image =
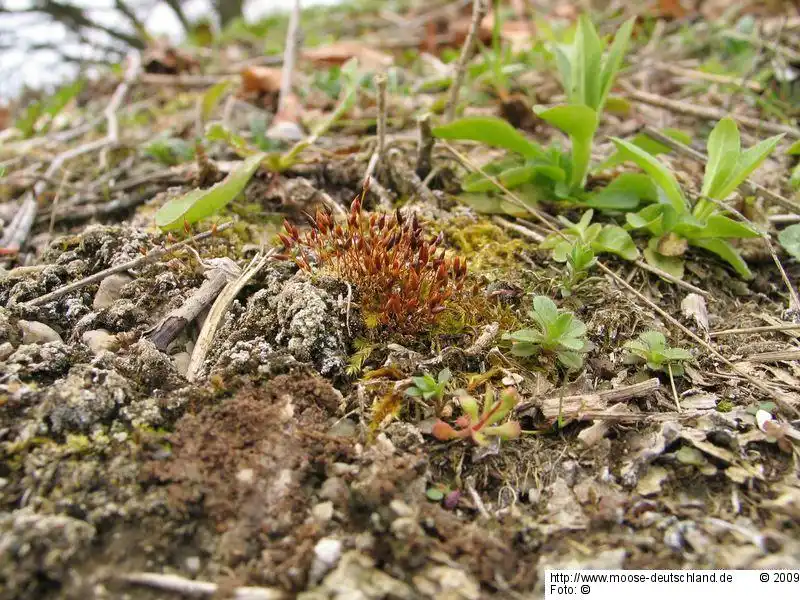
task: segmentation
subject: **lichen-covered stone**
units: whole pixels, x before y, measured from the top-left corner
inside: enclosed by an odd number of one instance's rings
[[[89,432],[98,424],[111,421],[119,409],[131,400],[133,393],[127,380],[116,372],[85,365],[78,365],[72,369],[66,378],[60,380],[46,390],[43,408],[44,416],[54,433],[75,432]]]
[[[83,521],[68,516],[39,514],[29,509],[19,509],[10,513],[0,514],[0,591],[0,599],[37,598],[46,591],[63,582],[71,576],[70,563],[85,554],[95,536],[95,528]]]

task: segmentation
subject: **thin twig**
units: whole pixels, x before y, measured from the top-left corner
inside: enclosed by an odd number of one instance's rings
[[[760,93],[764,88],[757,82],[744,80],[739,77],[728,76],[689,69],[673,64],[659,62],[654,65],[659,69],[664,70],[676,76],[690,79],[740,87],[745,87],[755,92]]]
[[[61,182],[52,203],[52,210],[49,222],[48,232],[49,236],[52,236],[55,225],[55,217],[57,208],[60,201],[64,186],[70,175],[70,170],[65,169]]]
[[[739,328],[709,332],[709,337],[717,337],[729,335],[744,334],[767,332],[778,332],[800,330],[800,324],[794,323],[784,323],[786,324],[763,326],[757,326],[746,328]]]
[[[229,222],[217,227],[215,231],[209,231],[198,234],[190,238],[165,247],[156,248],[143,255],[125,263],[109,268],[57,289],[49,293],[24,303],[28,307],[33,307],[45,304],[86,286],[101,281],[110,275],[134,269],[154,261],[183,247],[212,236],[231,227],[234,222]]]
[[[488,0],[473,0],[473,10],[472,19],[468,33],[463,45],[459,59],[456,65],[454,74],[450,89],[449,96],[444,113],[444,121],[449,122],[454,119],[459,97],[460,91],[464,78],[467,64],[472,55],[480,25],[487,13],[488,9]]]
[[[375,82],[377,89],[377,144],[368,164],[364,177],[364,185],[369,185],[370,180],[376,171],[378,165],[385,155],[386,142],[387,104],[387,76],[383,73],[378,73],[375,77]]]
[[[176,593],[186,596],[197,597],[211,597],[215,595],[219,587],[216,583],[189,579],[178,575],[142,572],[135,572],[120,576],[119,579],[128,583]],[[251,587],[238,587],[233,590],[233,600],[284,600],[287,596],[283,591],[273,588]]]
[[[70,149],[56,156],[44,174],[49,180],[58,171],[65,162],[81,155],[118,144],[119,138],[119,128],[116,114],[131,85],[139,75],[141,64],[141,58],[138,52],[134,51],[129,56],[129,63],[122,81],[117,87],[110,100],[104,112],[107,124],[107,130],[106,137]],[[26,194],[21,207],[7,228],[0,243],[0,248],[12,253],[19,251],[25,242],[35,221],[38,208],[37,199],[44,191],[47,182],[39,181],[34,186],[32,192]]]
[[[418,150],[415,171],[420,178],[425,180],[428,175],[431,171],[432,159],[432,152],[434,145],[434,138],[432,134],[430,113],[426,113],[418,118]]]
[[[229,269],[212,267],[206,274],[206,280],[180,306],[161,319],[154,329],[146,335],[160,351],[165,352],[174,339],[208,307],[212,304],[231,277]],[[235,265],[229,258],[228,260]]]
[[[294,0],[288,26],[284,51],[283,66],[281,74],[281,82],[278,102],[277,105],[277,114],[281,114],[288,100],[292,93],[292,78],[296,60],[299,41],[300,19],[300,15],[301,9],[300,0]]]
[[[257,255],[251,262],[247,269],[236,279],[229,282],[217,297],[206,318],[193,350],[187,370],[186,379],[192,383],[197,380],[207,355],[212,347],[215,335],[231,304],[238,294],[244,287],[266,264],[276,252],[274,248],[261,255]]]
[[[730,114],[723,110],[712,107],[666,98],[660,95],[637,90],[624,82],[620,82],[621,86],[625,88],[627,96],[633,100],[682,114],[694,116],[713,121],[718,121],[729,116],[741,125],[754,130],[777,134],[783,133],[792,138],[800,138],[800,130],[789,126],[769,122],[758,119],[736,114]]]
[[[514,412],[522,413],[534,407],[539,408],[547,419],[556,418],[560,416],[567,418],[579,418],[587,410],[604,410],[608,404],[625,401],[648,395],[662,387],[658,378],[652,378],[635,384],[614,389],[569,396],[558,396],[521,403],[515,407]]]

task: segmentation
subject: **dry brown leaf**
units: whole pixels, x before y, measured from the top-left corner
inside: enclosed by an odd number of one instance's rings
[[[372,48],[359,41],[342,41],[325,46],[307,49],[302,52],[302,57],[320,66],[339,66],[351,59],[356,58],[362,67],[369,69],[377,69],[384,68],[392,64],[393,59],[390,55]]]
[[[698,294],[694,293],[690,293],[681,301],[681,308],[682,312],[685,317],[693,319],[700,328],[704,331],[709,331],[709,319],[706,302],[704,298]]]
[[[273,94],[279,92],[281,83],[281,70],[274,68],[262,66],[251,66],[241,70],[242,84],[243,92]]]
[[[184,50],[172,46],[168,41],[160,40],[156,40],[145,50],[142,62],[145,73],[174,75],[184,73],[191,73],[199,70],[199,64],[195,57]]]
[[[11,120],[11,117],[9,108],[4,106],[0,106],[0,131],[1,131],[7,128]]]

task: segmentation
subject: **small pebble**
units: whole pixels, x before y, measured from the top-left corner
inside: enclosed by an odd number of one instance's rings
[[[102,280],[93,301],[93,309],[99,310],[113,305],[121,296],[121,291],[124,286],[133,280],[130,276],[119,273],[110,275]]]
[[[311,510],[312,515],[314,519],[321,523],[325,523],[329,521],[333,518],[334,510],[333,502],[327,501],[316,504]]]
[[[62,338],[56,331],[47,325],[41,322],[20,320],[18,323],[19,327],[23,334],[22,339],[22,344],[40,344],[57,341],[61,342]]]
[[[0,345],[0,361],[3,361],[13,354],[14,350],[13,345],[9,342],[5,342]]]
[[[117,341],[117,337],[104,329],[86,331],[82,336],[83,343],[91,349],[93,353],[98,354],[103,351],[112,349],[115,345]]]
[[[191,358],[190,354],[187,352],[180,352],[172,356],[173,361],[176,369],[178,373],[185,377],[187,373]]]

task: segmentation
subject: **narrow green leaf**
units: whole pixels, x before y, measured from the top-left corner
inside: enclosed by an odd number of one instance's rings
[[[577,94],[578,102],[598,111],[601,81],[598,76],[601,70],[603,45],[588,15],[582,14],[579,21],[576,37],[576,62],[579,70],[577,81],[578,87]]]
[[[736,221],[722,215],[714,214],[707,219],[706,226],[699,230],[686,235],[687,239],[712,238],[748,238],[759,237],[759,233],[747,224]]]
[[[201,103],[201,114],[203,122],[207,121],[227,91],[233,84],[233,80],[229,79],[225,79],[215,84],[208,89],[203,96]]]
[[[158,210],[155,216],[156,225],[164,231],[178,229],[184,226],[184,223],[192,224],[217,212],[235,198],[245,187],[259,166],[262,160],[266,159],[267,154],[258,154],[249,157],[240,163],[224,180],[205,190],[193,190],[183,196],[170,200]]]
[[[572,145],[572,168],[570,176],[570,187],[574,189],[583,187],[591,158],[592,139],[598,126],[598,113],[588,106],[576,104],[561,105],[542,111],[535,109],[539,117],[565,132],[570,138]]]
[[[706,239],[696,239],[688,241],[691,245],[701,248],[718,255],[732,266],[741,277],[748,280],[754,278],[748,266],[737,250],[727,241],[720,239]]]
[[[800,155],[800,140],[797,140],[797,141],[793,143],[787,151],[786,153],[789,155]]]
[[[718,122],[709,136],[707,145],[708,159],[705,171],[701,195],[712,197],[712,190],[723,183],[725,179],[720,177],[722,172],[729,173],[736,164],[741,150],[740,145],[740,135],[735,121],[728,116]],[[722,177],[727,178],[727,174]]]
[[[598,112],[602,111],[609,93],[613,85],[614,79],[622,64],[623,59],[626,52],[636,18],[634,17],[625,22],[616,33],[614,40],[610,48],[601,72],[600,78],[601,86],[598,106],[595,107]]]
[[[545,158],[541,147],[527,139],[505,120],[493,117],[466,117],[432,129],[433,135],[442,139],[455,140],[471,140],[481,142],[491,146],[503,148],[520,154],[528,158]]]
[[[635,163],[647,173],[664,192],[667,198],[676,211],[680,213],[687,211],[687,206],[679,185],[669,168],[645,151],[631,143],[619,138],[611,137],[612,141],[623,154],[625,158]]]
[[[784,133],[767,139],[741,153],[741,154],[732,174],[720,189],[716,190],[715,195],[709,196],[721,200],[725,200],[774,150],[778,143],[784,136]]]

